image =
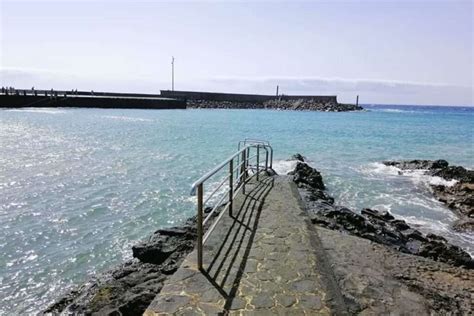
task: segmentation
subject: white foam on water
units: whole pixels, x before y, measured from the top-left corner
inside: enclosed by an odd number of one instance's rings
[[[380,189],[384,192],[377,193],[369,199],[376,202],[371,207],[376,209],[389,211],[396,217],[404,220],[411,225],[425,233],[432,233],[440,235],[446,238],[454,244],[459,245],[472,256],[474,255],[474,234],[467,232],[458,232],[453,230],[451,224],[459,218],[441,202],[436,199],[429,191],[431,185],[438,185],[451,186],[457,183],[456,179],[449,181],[439,177],[426,174],[427,170],[402,170],[396,167],[390,166],[386,166],[381,163],[371,163],[362,166],[356,169],[358,171],[370,181],[381,181],[386,184],[386,189]],[[414,187],[410,188],[410,181]]]
[[[446,180],[440,177],[436,176],[432,176],[425,173],[429,170],[422,169],[410,170],[412,169],[403,170],[394,166],[387,166],[382,163],[376,162],[361,167],[359,170],[364,174],[371,176],[404,176],[409,178],[416,186],[421,184],[425,185],[429,184],[434,185],[441,185],[450,187],[454,185],[459,181],[456,180]]]
[[[20,109],[9,109],[5,111],[14,112],[27,112],[32,113],[51,114],[64,114],[67,112],[61,110],[46,108],[24,108]]]
[[[394,175],[400,175],[401,170],[399,168],[392,166],[388,166],[384,164],[379,162],[374,162],[376,163],[370,163],[366,165],[360,167],[359,171],[365,174],[370,176],[387,175],[393,176]]]
[[[381,112],[394,113],[414,113],[415,111],[406,110],[394,109],[380,109],[382,110],[377,110]]]
[[[155,120],[150,119],[133,117],[123,116],[100,116],[103,118],[118,120],[124,121],[137,122],[152,122]]]
[[[278,173],[276,174],[282,175],[286,175],[286,174],[294,169],[296,165],[297,161],[295,160],[277,160],[273,162],[273,170]]]

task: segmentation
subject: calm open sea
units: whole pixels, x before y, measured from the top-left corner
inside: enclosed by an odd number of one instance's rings
[[[474,235],[454,233],[449,226],[457,217],[429,194],[427,183],[438,180],[415,173],[401,176],[379,163],[388,159],[441,159],[470,168],[474,168],[474,108],[450,107],[368,106],[366,112],[335,113],[252,110],[160,110],[42,109],[0,110],[0,314],[15,314],[39,311],[76,284],[131,257],[131,245],[161,227],[180,224],[183,220],[195,213],[194,200],[189,195],[190,184],[206,171],[235,151],[238,141],[247,137],[269,140],[275,149],[276,169],[283,171],[291,166],[285,159],[299,151],[322,173],[330,194],[335,197],[337,203],[358,210],[364,207],[388,210],[411,223],[418,225],[420,230],[440,234],[474,254]]]

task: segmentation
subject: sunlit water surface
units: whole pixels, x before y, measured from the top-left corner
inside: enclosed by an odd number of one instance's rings
[[[275,168],[283,172],[292,164],[285,161],[292,153],[301,152],[322,173],[330,194],[336,198],[336,202],[356,210],[367,207],[390,211],[427,232],[436,232],[474,253],[474,238],[473,234],[456,234],[449,228],[456,216],[430,195],[428,183],[435,180],[416,173],[401,176],[392,168],[385,167],[379,162],[389,159],[446,159],[451,163],[473,168],[474,108],[441,107],[369,106],[370,110],[365,112],[337,113],[248,110],[169,110],[38,109],[0,110],[0,314],[15,314],[39,311],[76,284],[131,257],[131,245],[161,227],[179,224],[195,213],[194,200],[189,195],[190,184],[203,173],[235,151],[238,140],[248,137],[270,140],[275,150]]]

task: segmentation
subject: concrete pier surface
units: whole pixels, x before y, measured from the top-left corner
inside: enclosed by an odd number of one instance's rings
[[[317,237],[303,208],[295,184],[286,176],[261,176],[259,181],[254,179],[247,187],[246,194],[239,193],[235,200],[233,217],[226,213],[204,246],[203,271],[197,269],[197,255],[196,250],[189,254],[178,270],[165,284],[162,290],[147,309],[144,315],[181,314],[206,315],[213,314],[304,315],[329,315],[335,311],[328,302],[337,302],[338,294],[331,292],[326,275],[322,276],[324,268],[315,250],[314,239]]]

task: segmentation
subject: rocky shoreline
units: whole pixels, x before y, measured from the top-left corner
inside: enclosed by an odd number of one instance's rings
[[[472,308],[471,297],[474,286],[474,262],[470,255],[457,246],[452,245],[442,237],[432,234],[423,234],[389,213],[370,209],[363,209],[360,214],[335,204],[334,198],[327,194],[321,173],[306,163],[302,155],[295,155],[292,160],[297,160],[296,167],[289,175],[297,186],[311,221],[320,236],[323,250],[329,261],[351,314],[360,313],[365,310],[377,314],[388,312],[386,304],[379,305],[391,299],[393,304],[404,305],[396,300],[400,288],[414,291],[419,297],[414,306],[430,305],[431,309],[453,314],[463,314]],[[161,291],[164,283],[179,267],[187,254],[193,250],[196,238],[195,217],[191,217],[183,226],[159,230],[132,248],[134,258],[96,277],[60,298],[42,313],[49,314],[106,314],[135,315],[142,314],[156,295]],[[403,295],[398,299],[405,299]]]
[[[319,236],[319,247],[324,249],[320,254],[322,265],[332,267],[331,277],[337,284],[348,314],[377,315],[470,315],[474,307],[474,260],[462,249],[449,243],[443,237],[432,234],[425,235],[409,226],[405,221],[397,219],[389,213],[370,209],[362,209],[360,215],[347,208],[335,205],[334,199],[325,192],[325,186],[320,172],[305,163],[302,155],[295,155],[292,160],[298,161],[294,170],[289,174],[297,185],[307,212]]]
[[[293,157],[298,160],[295,169],[289,173],[293,178],[307,207],[307,211],[313,223],[333,230],[337,230],[370,240],[390,247],[398,251],[424,257],[458,266],[463,266],[470,269],[474,269],[474,262],[470,255],[459,247],[452,245],[443,237],[433,234],[426,235],[411,227],[403,220],[397,219],[388,212],[380,212],[376,210],[365,208],[359,214],[345,207],[335,205],[334,199],[325,192],[325,187],[321,174],[306,163],[300,154]]]
[[[190,218],[181,226],[174,227],[158,230],[141,242],[132,247],[133,259],[126,262],[98,275],[84,284],[64,295],[46,309],[42,314],[72,314],[89,315],[93,314],[104,315],[141,315],[155,297],[161,290],[165,281],[178,269],[184,259],[194,248],[197,236],[196,231],[196,216]],[[214,219],[220,212],[216,211],[213,216]],[[206,225],[206,227],[212,224],[212,218]],[[207,213],[212,209],[208,208],[204,211]]]
[[[385,165],[399,168],[401,174],[405,171],[422,170],[427,175],[440,178],[446,181],[446,184],[429,184],[433,194],[437,199],[445,204],[461,218],[453,225],[454,229],[461,231],[465,230],[474,231],[474,170],[468,170],[460,166],[450,166],[448,162],[444,160],[409,160],[405,161],[387,161],[383,162]]]
[[[214,109],[266,109],[287,110],[310,111],[338,112],[353,111],[359,111],[364,109],[358,105],[337,103],[331,102],[323,102],[313,99],[304,99],[290,100],[280,99],[278,100],[270,100],[258,103],[256,102],[244,102],[222,101],[198,100],[187,100],[187,108],[199,108],[203,109],[207,108]]]

